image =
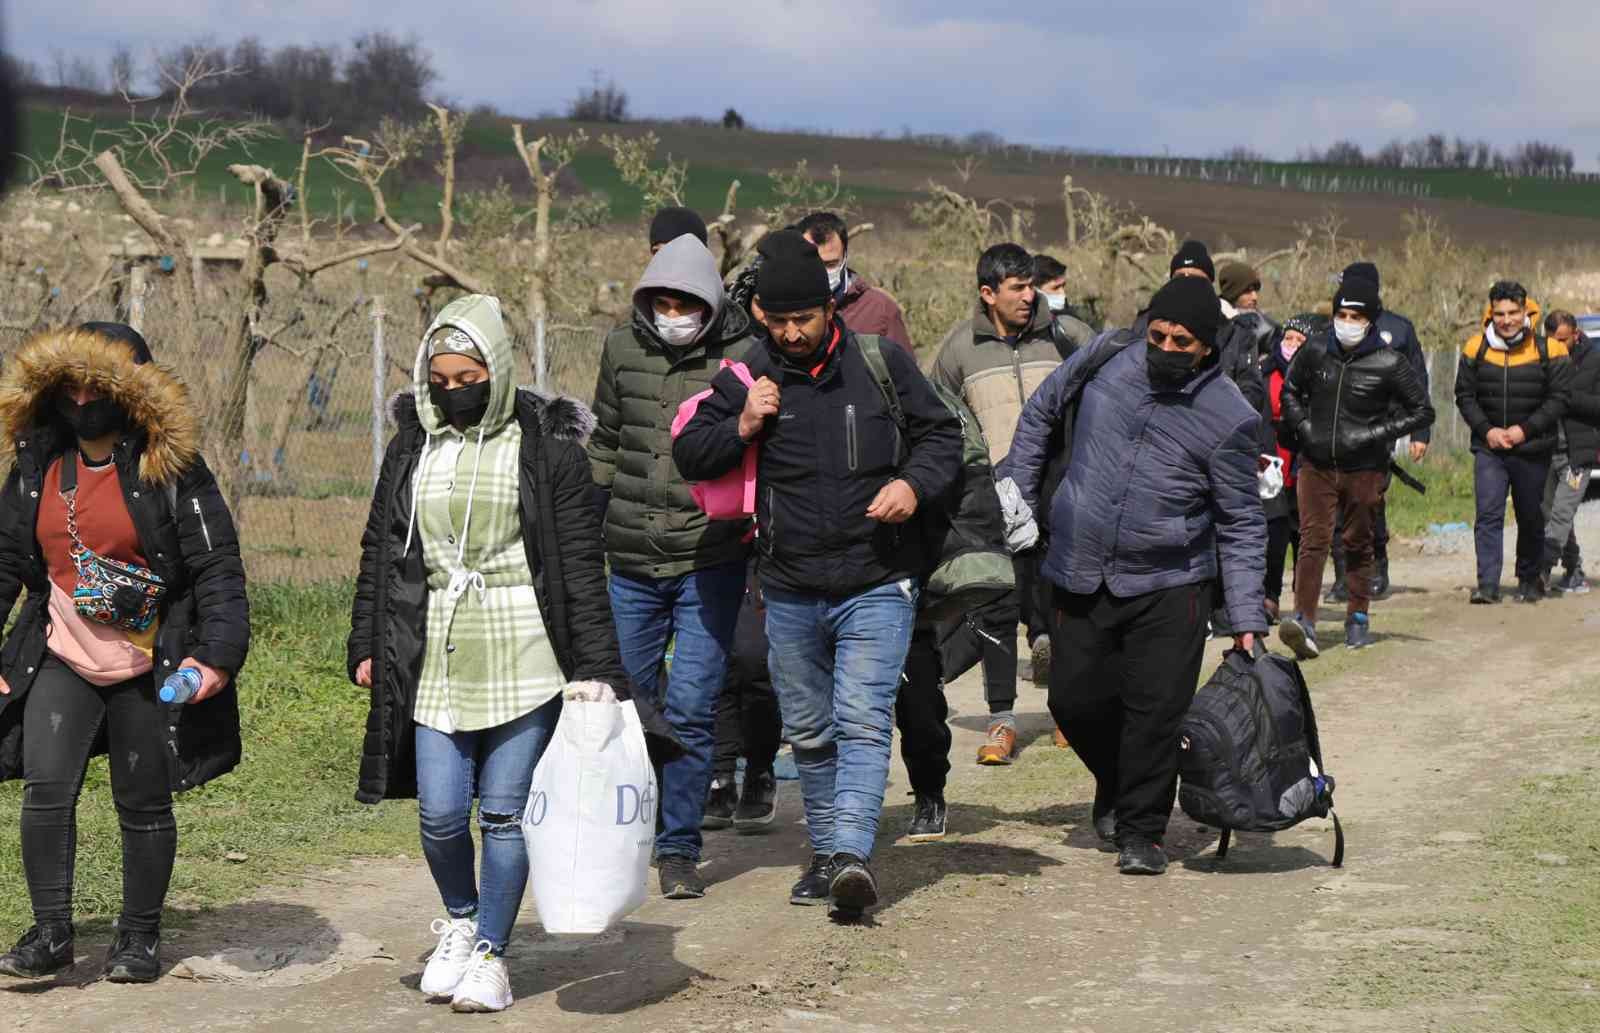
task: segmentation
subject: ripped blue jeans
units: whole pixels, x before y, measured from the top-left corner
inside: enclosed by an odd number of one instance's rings
[[[445,733],[420,725],[415,726],[415,747],[422,850],[449,916],[456,918],[478,916],[478,940],[488,941],[494,954],[505,952],[529,876],[529,864],[520,826],[534,770],[550,741],[562,707],[559,696],[539,708],[505,724],[477,731]],[[469,830],[473,797],[479,799],[479,821],[483,835],[482,877],[476,879],[474,847]]]
[[[886,788],[894,726],[894,707],[914,623],[918,589],[912,582],[889,583],[841,600],[768,588],[765,594],[771,680],[780,704],[785,735],[793,746],[813,853],[849,853],[866,860],[871,856]]]

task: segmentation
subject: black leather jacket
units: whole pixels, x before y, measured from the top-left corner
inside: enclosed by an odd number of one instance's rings
[[[1375,330],[1351,352],[1342,351],[1331,330],[1308,341],[1300,350],[1290,368],[1281,397],[1284,424],[1294,427],[1302,459],[1320,468],[1350,472],[1388,470],[1393,441],[1431,425],[1436,415],[1427,394],[1404,354],[1383,344]]]

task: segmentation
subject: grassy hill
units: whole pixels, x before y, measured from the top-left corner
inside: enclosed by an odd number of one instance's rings
[[[719,212],[730,181],[741,180],[740,208],[757,208],[774,198],[770,171],[788,169],[803,158],[820,174],[836,164],[862,216],[890,224],[906,222],[910,206],[931,178],[977,196],[1034,202],[1036,238],[1063,238],[1065,218],[1060,200],[1062,177],[1132,206],[1164,225],[1219,245],[1275,246],[1297,235],[1300,224],[1317,221],[1332,209],[1345,221],[1344,233],[1380,244],[1404,236],[1403,214],[1417,207],[1429,211],[1457,236],[1519,244],[1551,241],[1573,235],[1569,219],[1600,217],[1600,183],[1502,178],[1487,173],[1421,170],[1372,171],[1268,163],[1261,166],[1263,186],[1137,173],[1140,158],[1066,157],[1018,147],[986,154],[963,186],[955,171],[962,152],[922,142],[759,131],[729,132],[716,125],[676,123],[585,126],[592,138],[608,131],[632,136],[653,130],[661,140],[659,155],[689,160],[688,203],[707,214]],[[527,178],[512,143],[509,119],[470,120],[458,159],[461,192],[490,188],[501,179],[520,195],[528,194]],[[250,149],[213,155],[190,186],[194,201],[244,204],[248,195],[225,171],[227,163],[249,159],[291,178],[301,155],[299,139],[279,135]],[[639,192],[621,182],[604,151],[594,144],[572,163],[572,185],[606,197],[612,219],[625,222],[641,217]],[[436,223],[439,189],[429,160],[414,161],[385,180],[390,205],[403,222]],[[327,218],[340,206],[361,222],[371,218],[371,205],[362,191],[325,163],[313,163],[306,193],[313,213]],[[1428,184],[1427,199],[1382,193],[1285,191],[1276,184],[1284,177],[1368,177]],[[61,108],[38,103],[26,109],[27,151],[36,158],[52,151],[61,128]],[[525,126],[529,136],[573,131],[573,122],[532,122]],[[114,126],[124,115],[113,109],[86,114]],[[89,134],[88,124],[74,121],[68,129],[81,140]]]

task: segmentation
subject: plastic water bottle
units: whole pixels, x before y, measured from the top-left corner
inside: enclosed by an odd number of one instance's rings
[[[202,683],[201,673],[195,668],[182,666],[178,671],[168,677],[159,690],[159,697],[162,702],[182,704],[189,702],[198,691]]]

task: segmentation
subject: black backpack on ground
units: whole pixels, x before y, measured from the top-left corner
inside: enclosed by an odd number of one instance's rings
[[[1309,691],[1297,662],[1262,651],[1253,659],[1238,650],[1228,650],[1220,667],[1198,691],[1180,727],[1179,752],[1180,789],[1177,797],[1184,813],[1197,822],[1222,830],[1216,856],[1220,860],[1226,857],[1232,831],[1275,832],[1290,828],[1311,817],[1332,817],[1336,836],[1332,867],[1342,867],[1345,844],[1343,830],[1333,809],[1334,779],[1324,770],[1320,741]]]

